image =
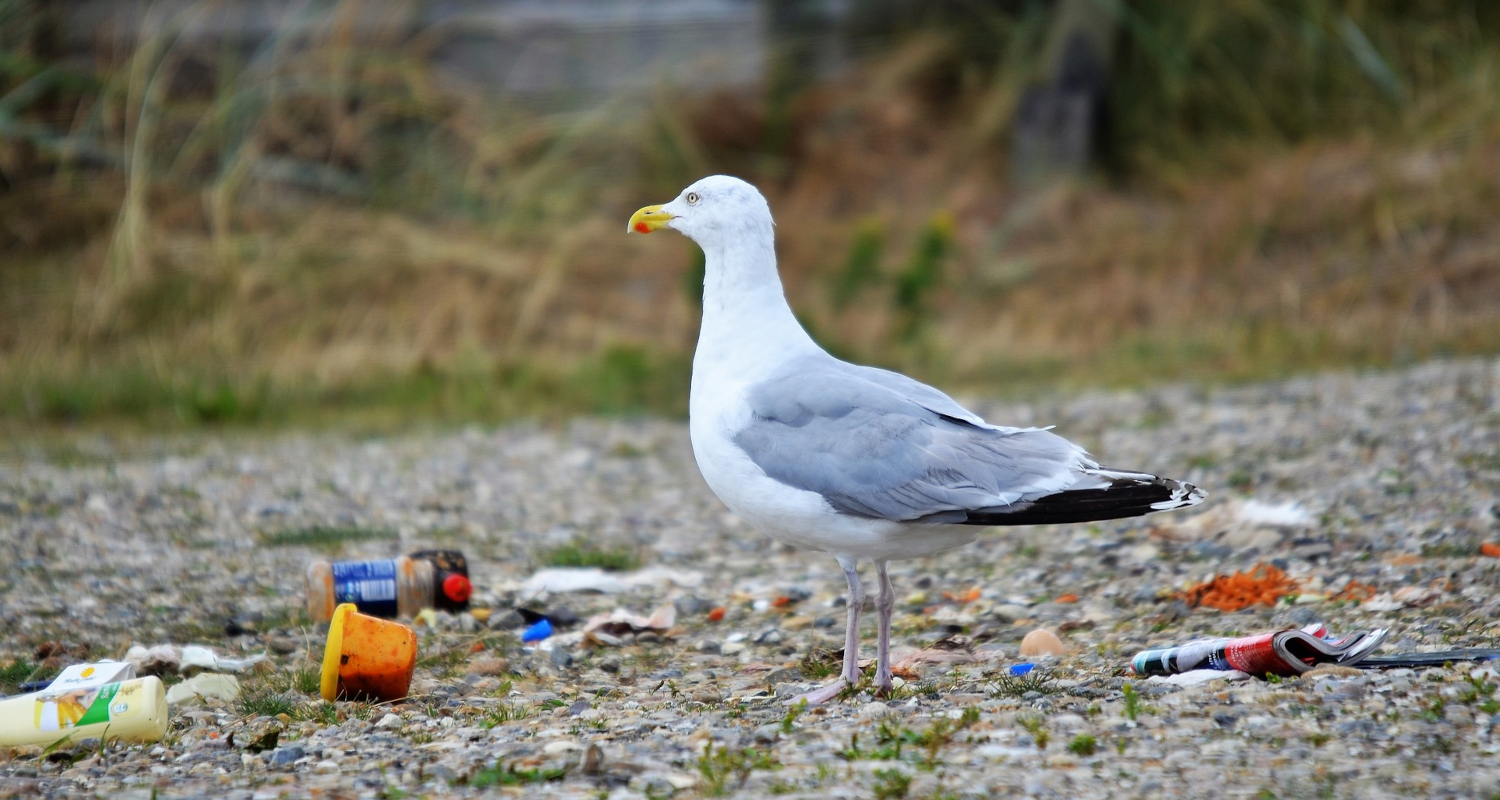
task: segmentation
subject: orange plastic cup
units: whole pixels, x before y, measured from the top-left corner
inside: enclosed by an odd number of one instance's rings
[[[415,631],[403,624],[359,613],[353,603],[338,605],[332,615],[321,671],[321,696],[327,701],[358,699],[396,700],[407,697],[416,661],[417,645]]]

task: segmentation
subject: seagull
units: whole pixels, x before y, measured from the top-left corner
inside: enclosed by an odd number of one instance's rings
[[[1074,523],[1136,516],[1197,505],[1206,495],[1193,485],[1146,473],[1103,468],[1082,448],[1047,429],[994,426],[934,388],[895,372],[843,362],[822,350],[795,319],[779,279],[770,206],[753,184],[722,174],[697,180],[669,203],[641,208],[629,219],[629,230],[644,234],[669,227],[697,242],[706,258],[700,334],[692,366],[689,409],[691,447],[704,480],[727,507],[757,529],[784,543],[833,555],[847,579],[847,622],[842,670],[837,682],[792,699],[816,706],[860,684],[858,624],[865,596],[857,570],[860,561],[874,562],[877,581],[878,650],[873,690],[885,695],[894,687],[890,663],[890,632],[895,596],[887,571],[888,561],[926,556],[969,544],[985,526]]]

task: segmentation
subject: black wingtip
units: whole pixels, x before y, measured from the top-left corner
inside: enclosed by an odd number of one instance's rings
[[[1098,521],[1142,516],[1149,513],[1179,509],[1196,505],[1206,499],[1206,493],[1192,484],[1140,473],[1139,477],[1116,478],[1106,487],[1064,491],[1042,497],[1028,503],[1005,507],[970,510],[961,524],[996,526],[1056,524]]]

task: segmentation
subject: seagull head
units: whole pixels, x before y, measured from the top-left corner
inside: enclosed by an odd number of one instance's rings
[[[749,183],[731,176],[717,175],[704,178],[685,188],[673,201],[660,205],[647,206],[636,211],[629,220],[628,230],[644,234],[666,227],[674,229],[706,247],[728,237],[742,235],[762,228],[768,232],[773,224],[768,204],[759,191]]]

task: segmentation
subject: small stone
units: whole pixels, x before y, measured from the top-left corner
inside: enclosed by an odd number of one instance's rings
[[[722,646],[719,642],[708,639],[704,639],[697,641],[694,645],[694,649],[702,653],[715,654],[719,654],[722,650]]]
[[[601,774],[603,770],[603,757],[602,750],[597,743],[590,743],[581,762],[580,769],[583,775],[593,776],[597,776]]]
[[[694,617],[706,614],[715,606],[709,601],[695,596],[679,597],[674,602],[675,609],[680,617]]]
[[[400,716],[392,713],[387,713],[377,722],[375,727],[379,729],[391,729],[401,727],[403,721]]]
[[[1031,657],[1043,655],[1061,655],[1065,653],[1066,649],[1063,643],[1055,633],[1043,628],[1039,628],[1028,633],[1022,640],[1019,653],[1023,657]]]
[[[607,673],[613,674],[618,673],[621,667],[621,661],[618,657],[610,656],[601,660],[598,665],[601,670]]]
[[[820,616],[814,622],[814,627],[822,629],[832,628],[838,625],[839,621],[835,618],[831,616]],[[784,623],[784,626],[790,628],[790,626]]]
[[[572,666],[573,662],[573,656],[565,647],[555,647],[550,654],[550,661],[555,668],[562,669],[566,669]]]
[[[303,747],[296,745],[288,745],[276,749],[269,754],[268,763],[272,766],[286,766],[290,765],[306,756],[306,752]]]
[[[755,639],[756,643],[772,645],[780,644],[785,640],[779,629],[772,628],[762,632]]]
[[[765,674],[764,678],[765,682],[771,685],[795,681],[800,681],[804,678],[799,668],[779,667]]]
[[[886,703],[878,701],[872,701],[863,705],[859,710],[859,715],[863,717],[881,717],[886,715],[890,712],[890,708]]]
[[[314,767],[314,771],[318,773],[328,774],[340,772],[340,768],[338,764],[331,760],[324,760],[318,762]]]
[[[489,676],[501,676],[507,674],[510,670],[510,665],[507,659],[490,656],[484,656],[471,660],[466,670],[468,675]]]
[[[991,613],[997,618],[1004,622],[1011,623],[1030,617],[1032,613],[1027,607],[1015,604],[1002,604],[992,609]]]
[[[721,645],[720,652],[723,655],[735,655],[745,650],[747,646],[744,642],[732,642]]]

